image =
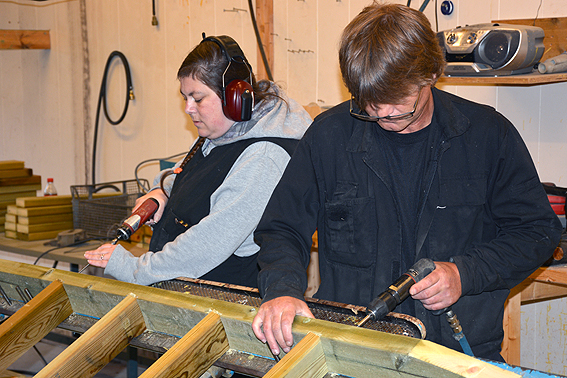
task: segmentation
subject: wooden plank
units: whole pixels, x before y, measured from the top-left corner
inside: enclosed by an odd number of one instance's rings
[[[13,178],[0,178],[0,186],[10,186],[14,185],[33,184],[41,184],[41,176],[39,175],[34,175],[30,176]]]
[[[505,361],[509,364],[520,366],[521,348],[520,342],[521,332],[521,300],[522,296],[521,291],[521,286],[517,286],[511,290],[511,292],[505,304],[503,321],[504,337],[501,354]]]
[[[17,239],[17,232],[12,230],[4,230],[5,234],[5,237],[8,238],[13,239]]]
[[[47,206],[70,205],[72,200],[72,195],[56,195],[58,196],[36,197],[21,197],[16,200],[16,204],[18,207],[25,208]]]
[[[72,313],[72,309],[67,295],[61,281],[55,280],[37,295],[0,325],[0,365],[0,371],[6,369],[24,353],[44,337]]]
[[[0,186],[0,194],[8,193],[25,192],[35,191],[40,190],[42,189],[41,184],[24,184],[22,185],[21,185]]]
[[[274,72],[274,35],[273,26],[274,22],[273,13],[273,0],[256,0],[256,19],[265,54],[272,73]],[[263,59],[258,47],[257,69],[256,76],[258,80],[265,79],[269,79],[265,68]]]
[[[15,169],[21,169],[25,168],[25,163],[24,161],[14,160],[2,160],[4,161],[0,161],[0,170]]]
[[[7,221],[15,224],[16,222],[17,224],[17,215],[11,214],[6,214],[6,216],[4,218],[4,222]]]
[[[134,295],[130,293],[123,300],[80,337],[55,358],[34,377],[36,378],[53,377],[61,378],[92,377],[125,348],[131,339],[141,334],[146,329],[142,313]]]
[[[10,201],[14,202],[17,198],[24,197],[34,197],[37,195],[36,190],[32,190],[34,191],[19,192],[3,193],[0,194],[0,201]]]
[[[30,234],[50,231],[61,230],[67,230],[73,228],[73,221],[67,221],[65,222],[59,222],[39,224],[32,225],[26,224],[19,224],[21,223],[16,224],[16,231],[20,233]]]
[[[49,30],[0,30],[0,49],[50,49],[50,37]]]
[[[21,169],[18,169],[0,170],[0,178],[13,178],[24,177],[28,177],[33,175],[33,170],[30,168],[25,168]]]
[[[9,214],[18,215],[17,209],[18,209],[16,205],[15,204],[13,205],[8,205],[7,208],[7,213]]]
[[[558,266],[542,267],[535,271],[529,278],[539,282],[543,282],[567,285],[567,265],[561,265],[563,266]]]
[[[319,337],[314,334],[309,332],[293,349],[267,373],[263,378],[296,377],[306,377],[321,378],[325,376],[328,372],[325,360],[325,355]]]
[[[21,374],[20,374],[13,371],[7,370],[3,371],[0,371],[0,378],[25,378],[29,376]]]
[[[48,231],[29,233],[21,233],[16,231],[16,239],[24,241],[33,241],[56,238],[60,232],[65,230],[51,230],[53,231]],[[13,229],[12,232],[14,232]]]
[[[32,207],[28,208],[18,207],[14,205],[12,209],[11,206],[8,206],[8,212],[14,211],[18,216],[27,217],[44,216],[48,215],[65,214],[72,214],[73,210],[72,205],[68,205],[50,206]]]
[[[18,216],[18,223],[24,225],[34,225],[47,223],[58,222],[73,222],[73,216],[72,211],[68,213],[57,214],[49,215],[44,215],[27,217],[25,216]]]
[[[6,221],[5,224],[5,229],[8,230],[12,231],[16,231],[17,228],[16,223],[8,221]]]
[[[199,377],[206,372],[208,368],[230,348],[227,339],[219,314],[211,312],[169,350],[146,370],[139,378],[194,377]]]
[[[538,18],[534,20],[533,18],[527,19],[497,20],[491,22],[496,23],[535,26],[543,29],[545,34],[543,42],[545,47],[545,51],[541,59],[542,62],[548,59],[556,56],[566,51],[567,51],[567,17],[557,17],[555,18]]]
[[[532,74],[513,75],[492,77],[484,76],[453,76],[449,77],[442,75],[439,79],[439,84],[466,85],[534,85],[563,82],[567,81],[567,73],[558,73],[548,74],[530,73]]]
[[[62,279],[74,310],[87,316],[99,317],[111,308],[128,293],[135,293],[147,323],[148,330],[182,337],[211,311],[219,313],[231,348],[237,350],[271,359],[271,354],[267,346],[256,339],[251,328],[251,323],[257,313],[255,308],[237,303],[231,303],[204,297],[123,282],[10,261],[0,260],[0,281],[21,285],[33,289],[55,279]],[[297,344],[309,331],[320,337],[327,365],[330,372],[349,376],[410,378],[421,377],[452,378],[465,376],[510,377],[519,377],[519,375],[431,342],[322,320],[297,317],[294,322],[294,339]]]

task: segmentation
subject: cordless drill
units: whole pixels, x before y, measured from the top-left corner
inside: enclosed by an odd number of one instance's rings
[[[159,207],[159,202],[153,198],[148,198],[126,219],[123,221],[121,226],[117,229],[116,236],[111,242],[112,246],[116,244],[121,240],[128,240],[134,232],[135,232],[155,214]],[[83,272],[91,264],[88,264],[80,270],[79,273]]]

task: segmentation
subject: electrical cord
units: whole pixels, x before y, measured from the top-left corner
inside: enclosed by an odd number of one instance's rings
[[[135,173],[134,171],[135,178],[139,186],[145,194],[148,193],[151,188],[150,187],[146,188],[144,184],[141,181],[138,176],[138,171],[141,165],[146,164],[146,163],[156,161],[163,160],[167,160],[186,155],[188,154],[188,150],[187,152],[184,152],[169,156],[170,157],[160,158],[154,158],[145,160],[139,163],[135,168]]]
[[[96,160],[97,140],[100,111],[101,105],[103,108],[105,116],[109,123],[113,125],[117,125],[122,122],[125,117],[129,104],[129,100],[134,100],[132,81],[129,64],[124,54],[118,51],[113,51],[108,57],[104,71],[99,94],[95,124],[95,128],[93,141],[92,162],[92,184],[95,185],[95,172]],[[116,56],[122,60],[126,76],[126,102],[122,114],[119,119],[115,121],[111,119],[108,113],[106,98],[106,94],[107,78],[110,66],[110,64]]]
[[[273,81],[273,77],[271,71],[263,46],[263,45],[256,20],[254,11],[253,9],[252,0],[248,0],[249,12],[251,16],[251,20],[253,25],[258,45],[263,62],[269,81]]]
[[[64,247],[60,247],[58,246],[50,249],[40,254],[34,262],[33,265],[37,265],[38,261],[45,256],[50,253],[58,249],[76,246],[93,240],[99,240],[104,239],[105,241],[105,238],[86,238],[88,239],[81,240],[65,246]]]

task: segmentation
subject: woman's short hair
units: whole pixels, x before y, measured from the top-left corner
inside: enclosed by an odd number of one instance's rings
[[[399,4],[375,4],[364,8],[346,27],[342,35],[339,52],[339,60],[343,81],[360,109],[365,109],[368,105],[395,104],[414,93],[418,87],[434,84],[444,70],[445,62],[442,50],[427,18],[421,12]]]

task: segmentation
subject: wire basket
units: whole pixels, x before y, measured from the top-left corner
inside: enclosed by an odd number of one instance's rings
[[[142,195],[141,186],[149,187],[148,181],[142,178],[140,183],[135,180],[118,181],[102,183],[91,185],[77,185],[71,186],[74,229],[83,229],[89,237],[106,238],[111,239],[116,236],[116,231],[121,224],[123,220],[129,216],[135,204],[136,199]]]

